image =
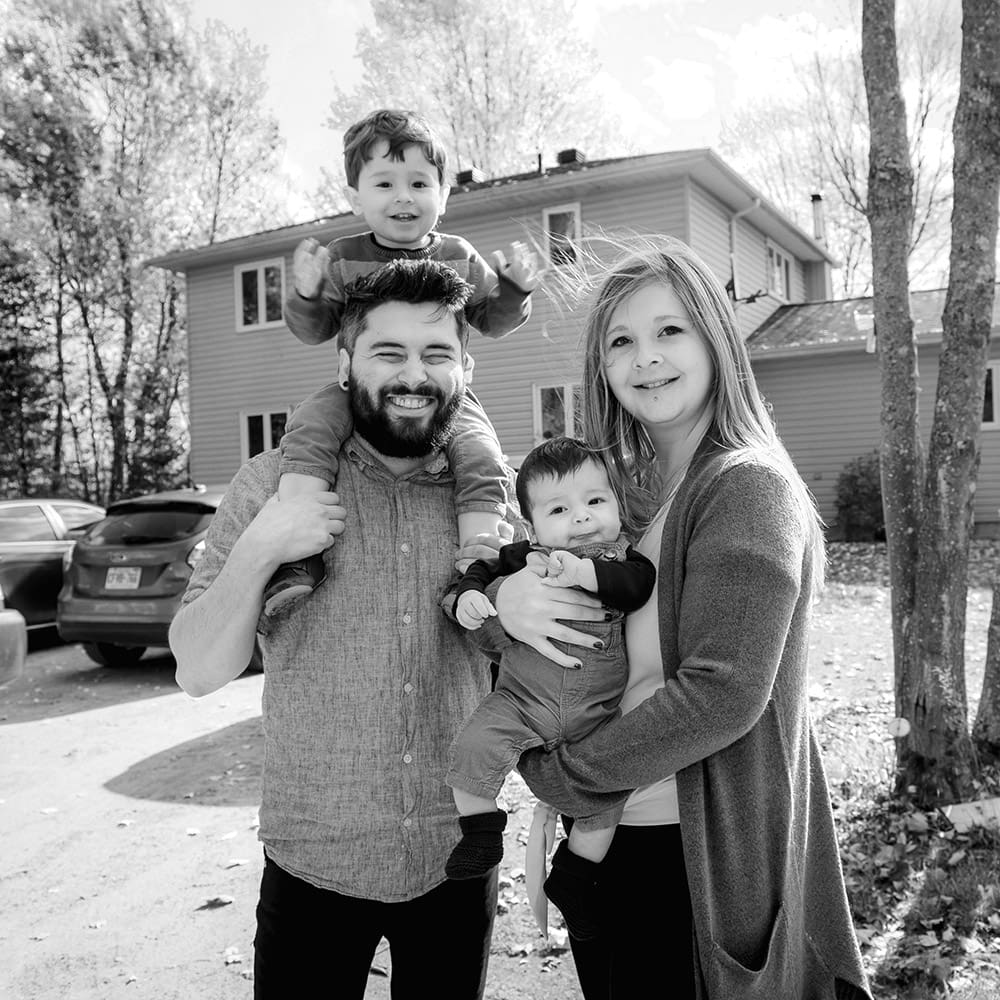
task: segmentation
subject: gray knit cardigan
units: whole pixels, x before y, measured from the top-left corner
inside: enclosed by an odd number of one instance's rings
[[[715,1000],[836,1000],[870,997],[848,906],[824,772],[808,712],[807,658],[814,561],[802,510],[784,472],[765,454],[725,452],[703,441],[673,503],[664,526],[658,569],[659,635],[666,687],[587,740],[547,753],[535,750],[522,756],[520,770],[535,795],[571,815],[594,814],[621,800],[623,792],[676,773],[682,841],[693,908],[700,996]]]

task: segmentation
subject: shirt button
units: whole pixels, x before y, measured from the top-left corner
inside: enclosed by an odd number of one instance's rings
[[[407,818],[403,820],[403,823],[404,827],[410,827],[412,824],[412,819],[408,818]]]
[[[412,621],[412,617],[410,613],[405,613],[402,618],[403,623],[409,625]]]
[[[401,551],[405,554],[409,554],[411,550],[411,545],[407,542],[403,542],[400,547]]]
[[[407,753],[402,758],[404,763],[409,764],[411,763],[413,758],[411,754]]]
[[[405,693],[411,693],[413,690],[413,685],[408,682],[404,684],[403,689]]]

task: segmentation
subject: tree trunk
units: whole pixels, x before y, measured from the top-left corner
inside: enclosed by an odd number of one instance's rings
[[[908,718],[914,683],[907,660],[914,610],[920,497],[923,463],[917,408],[917,355],[908,294],[908,260],[913,214],[912,202],[913,182],[896,51],[895,0],[864,0],[862,27],[862,58],[868,101],[871,142],[867,212],[872,233],[874,310],[881,383],[881,476],[890,572],[896,714]]]
[[[960,407],[965,392],[965,421],[959,440],[942,442],[942,448],[951,446],[960,458],[959,471],[968,465],[967,453],[973,449],[977,456],[982,414],[978,402],[983,396],[996,289],[996,251],[1000,189],[1000,7],[995,0],[965,0],[963,7],[963,42],[960,97],[955,120],[955,193],[950,284],[943,322],[948,351],[954,339],[956,358],[968,357],[967,377],[962,379],[960,373],[949,376],[951,395],[946,405]],[[972,737],[981,759],[996,760],[1000,752],[1000,667],[996,666],[998,634],[997,590],[995,586],[983,688]],[[972,464],[972,490],[977,466]],[[960,654],[963,648],[961,635],[957,643]],[[967,568],[967,542],[963,569]]]
[[[974,744],[981,764],[1000,765],[1000,580],[994,583],[992,605],[988,636],[985,669],[981,696],[972,734]]]

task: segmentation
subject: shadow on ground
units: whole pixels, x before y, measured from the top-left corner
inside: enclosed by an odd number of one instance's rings
[[[263,753],[262,719],[258,716],[181,744],[144,759],[106,783],[105,787],[114,793],[140,799],[217,806],[256,806],[260,802]]]
[[[47,644],[30,652],[20,676],[0,690],[0,725],[36,721],[138,700],[178,693],[174,678],[175,662],[167,650],[151,650],[134,666],[127,668],[107,668],[93,663],[78,645]]]

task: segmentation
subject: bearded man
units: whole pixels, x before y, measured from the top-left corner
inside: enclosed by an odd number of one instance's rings
[[[496,903],[497,873],[466,881],[446,880],[444,864],[459,835],[451,791],[443,784],[449,747],[459,726],[489,689],[489,668],[438,606],[458,559],[489,558],[506,538],[488,537],[458,552],[453,480],[443,450],[464,392],[469,366],[464,308],[470,289],[448,266],[432,260],[399,260],[350,287],[341,334],[340,379],[350,390],[355,430],[342,446],[336,492],[277,502],[278,453],[260,454],[240,468],[213,520],[206,544],[170,633],[180,687],[195,697],[217,690],[240,674],[252,656],[256,635],[263,655],[265,752],[259,836],[266,856],[257,911],[254,994],[257,999],[322,995],[363,998],[372,957],[383,936],[390,941],[394,997],[482,997]],[[283,615],[260,617],[264,587],[278,564],[322,551],[331,571],[327,585]]]

